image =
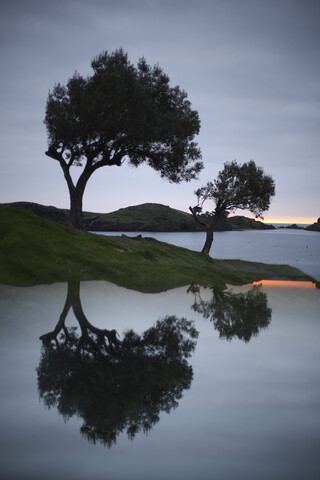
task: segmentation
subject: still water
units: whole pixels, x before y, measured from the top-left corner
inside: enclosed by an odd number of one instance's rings
[[[26,288],[0,286],[0,331],[1,390],[0,431],[0,477],[7,480],[74,479],[138,479],[221,479],[317,479],[319,474],[320,424],[320,290],[310,283],[266,282],[260,286],[242,286],[221,291],[187,286],[156,294],[144,294],[99,281],[62,283]],[[107,336],[114,328],[119,334],[108,343]]]

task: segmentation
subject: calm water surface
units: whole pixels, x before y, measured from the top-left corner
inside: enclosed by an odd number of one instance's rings
[[[226,291],[180,288],[157,294],[144,294],[124,289],[107,282],[83,282],[80,286],[65,283],[27,288],[0,286],[0,320],[1,402],[0,421],[1,461],[0,476],[4,479],[147,479],[293,479],[317,479],[319,474],[320,422],[320,290],[309,284],[267,283],[259,287],[245,286]],[[184,346],[192,356],[185,358],[172,338],[177,339],[183,328],[182,318],[192,320],[199,334],[194,352]],[[127,347],[99,343],[99,333],[104,329],[118,329],[120,342],[127,338]],[[67,329],[57,334],[57,343],[48,339],[59,321]],[[83,331],[97,332],[85,341]],[[174,328],[168,327],[171,318],[177,319]]]

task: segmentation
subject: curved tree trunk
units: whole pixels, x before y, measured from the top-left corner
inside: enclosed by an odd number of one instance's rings
[[[212,220],[206,221],[202,220],[199,214],[200,210],[196,210],[197,207],[188,207],[191,212],[195,221],[203,227],[205,228],[206,232],[206,240],[203,249],[202,248],[202,253],[209,255],[211,247],[213,242],[214,236],[214,230],[222,215],[221,212],[216,210],[215,215],[210,219]]]
[[[206,232],[206,240],[204,246],[202,250],[202,253],[209,255],[211,247],[213,242],[214,234],[213,229],[207,229]]]
[[[101,329],[91,324],[87,318],[83,310],[80,297],[80,280],[75,278],[68,281],[68,288],[67,295],[64,307],[57,324],[53,331],[47,333],[40,337],[44,344],[49,344],[53,341],[55,341],[57,347],[59,344],[58,336],[62,329],[65,335],[65,342],[68,342],[70,338],[69,332],[65,325],[66,318],[69,312],[71,307],[80,326],[81,332],[80,342],[84,340],[90,343],[91,352],[101,353],[101,347],[109,348],[106,344],[106,338],[110,347],[118,349],[121,343],[118,339],[116,330]],[[96,335],[96,340],[90,337],[89,333],[92,333]]]
[[[70,190],[69,188],[70,200],[70,226],[71,226],[76,229],[82,229],[82,208],[83,192],[75,188],[76,189]]]
[[[88,163],[80,176],[75,187],[71,181],[68,182],[69,191],[70,199],[70,225],[74,228],[78,229],[82,229],[82,205],[84,192],[88,181],[94,170],[92,168]]]

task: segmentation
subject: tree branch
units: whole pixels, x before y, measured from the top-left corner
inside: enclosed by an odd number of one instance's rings
[[[196,222],[202,226],[205,226],[203,227],[207,228],[207,223],[200,220],[199,217],[196,213],[194,209],[190,205],[189,209],[191,212]]]
[[[56,160],[61,164],[61,162],[65,163],[65,161],[63,157],[62,152],[57,152],[53,147],[49,147],[49,149],[44,153],[51,158],[52,158]]]

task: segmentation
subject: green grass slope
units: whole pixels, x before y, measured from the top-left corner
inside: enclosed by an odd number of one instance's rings
[[[76,277],[81,280],[107,280],[119,285],[144,292],[157,292],[184,285],[195,283],[202,285],[242,284],[269,278],[282,278],[298,280],[314,280],[298,270],[287,266],[278,266],[237,261],[214,260],[202,254],[147,238],[107,237],[75,230],[41,218],[27,211],[10,207],[0,207],[0,283],[21,286],[26,286],[63,281]]]

